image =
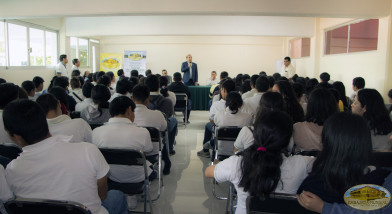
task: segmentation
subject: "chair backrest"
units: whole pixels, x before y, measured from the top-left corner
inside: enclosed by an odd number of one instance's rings
[[[98,127],[102,126],[104,124],[89,124],[92,130],[93,130]]]
[[[8,158],[12,160],[17,158],[22,151],[18,146],[11,144],[0,144],[0,155]]]
[[[5,207],[8,213],[9,214],[23,214],[30,213],[51,214],[55,213],[58,214],[91,214],[90,210],[85,206],[79,203],[67,201],[46,200],[38,199],[33,199],[17,198],[17,199],[9,201],[5,203]]]
[[[279,193],[273,193],[270,197],[266,199],[255,196],[249,196],[246,203],[247,209],[247,213],[250,214],[272,213],[275,214],[315,214],[315,212],[310,211],[302,207],[298,202],[295,195]]]
[[[70,113],[70,117],[73,119],[77,118],[81,118],[81,112],[77,111],[74,111]]]
[[[175,93],[176,97],[176,103],[174,107],[177,108],[185,108],[187,104],[188,96],[187,97],[186,93]]]
[[[316,156],[321,152],[316,150],[312,150],[310,151],[302,151],[295,153],[295,155],[310,156],[318,157]]]
[[[161,137],[160,132],[157,128],[151,127],[143,127],[145,128],[149,131],[152,143],[153,142],[159,142],[161,141]]]
[[[225,127],[216,127],[215,131],[216,137],[217,140],[230,141],[235,141],[238,135],[242,128],[241,127],[227,126]]]
[[[369,161],[369,165],[381,167],[392,167],[392,151],[390,150],[381,150],[379,151],[373,151],[370,156]]]

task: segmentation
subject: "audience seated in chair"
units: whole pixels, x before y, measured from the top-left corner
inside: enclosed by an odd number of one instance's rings
[[[304,112],[296,97],[292,88],[289,82],[285,80],[280,80],[276,82],[275,83],[275,84],[272,90],[272,91],[280,93],[282,95],[284,102],[284,107],[286,112],[290,115],[294,122],[295,123],[304,121]]]
[[[91,104],[81,112],[81,118],[83,118],[87,123],[92,124],[102,124],[108,121],[110,117],[109,108],[109,103],[108,101],[111,97],[109,89],[105,86],[101,84],[98,84],[92,88],[91,95],[93,102],[93,104]]]
[[[269,87],[269,83],[267,78],[263,76],[261,77],[257,78],[255,87],[257,91],[252,97],[247,97],[249,98],[244,99],[244,105],[242,111],[248,113],[252,115],[256,115],[258,105],[263,94],[264,93],[268,91]]]
[[[35,86],[33,82],[29,80],[27,80],[22,83],[22,88],[27,92],[28,96],[29,99],[35,101]]]
[[[254,97],[252,96],[258,92],[256,88],[256,82],[257,80],[260,76],[256,74],[254,75],[252,75],[250,79],[250,84],[251,90],[247,92],[242,94],[242,99],[244,100],[247,99],[245,98]]]
[[[68,77],[64,76],[60,76],[55,79],[53,83],[53,86],[57,86],[62,88],[67,93],[68,93],[69,81]],[[75,111],[75,107],[77,103],[76,103],[75,99],[71,96],[67,94],[66,93],[67,106],[67,110],[70,112]]]
[[[13,142],[4,128],[3,117],[3,111],[7,104],[14,100],[18,99],[18,88],[20,88],[12,83],[4,83],[0,84],[0,144],[14,143]]]
[[[41,95],[36,102],[42,107],[46,115],[50,133],[54,136],[61,135],[69,136],[73,137],[68,142],[87,142],[92,143],[92,130],[87,122],[80,118],[75,119],[71,119],[68,115],[62,114],[61,107],[60,103],[54,95],[46,93],[48,94]]]
[[[87,82],[83,85],[82,90],[83,96],[86,98],[81,102],[76,104],[75,109],[75,111],[81,112],[82,111],[86,108],[91,104],[93,104],[93,101],[91,97],[91,93],[92,89],[94,86],[92,83],[88,82]]]
[[[189,88],[182,82],[181,72],[175,72],[173,76],[174,82],[168,86],[169,91],[176,93],[184,93],[187,95],[188,99],[188,104],[187,102],[188,107],[187,112],[187,121],[189,121],[189,118],[192,106],[191,96]],[[184,120],[185,122],[185,117]],[[175,106],[175,103],[174,104]],[[185,113],[184,114],[185,116]]]
[[[70,81],[71,90],[69,90],[69,94],[73,97],[77,104],[78,103],[82,102],[85,98],[83,95],[83,92],[81,87],[81,83],[79,79],[79,75],[78,77],[72,77],[72,79]],[[76,104],[75,107],[76,109]]]
[[[237,205],[236,214],[246,214],[246,199],[248,195],[255,196],[268,197],[270,193],[274,192],[285,193],[295,193],[302,180],[307,176],[311,165],[312,157],[300,156],[295,156],[287,157],[282,154],[286,149],[289,143],[292,133],[292,121],[286,113],[278,111],[274,111],[265,114],[256,120],[254,133],[255,143],[238,155],[234,155],[215,165],[209,166],[205,171],[206,177],[214,178],[219,182],[230,181],[234,186],[237,192]]]
[[[122,96],[126,96],[130,98],[132,94],[132,90],[134,86],[133,82],[129,81],[127,78],[123,78],[119,80],[118,79],[116,86],[116,91],[111,97],[109,101],[110,102],[117,97]]]
[[[42,93],[44,85],[44,80],[43,78],[39,76],[35,76],[32,81],[33,81],[33,82],[35,86],[35,90],[34,99],[32,100],[36,100]]]
[[[89,143],[68,143],[71,137],[61,136],[51,136],[48,127],[45,114],[39,104],[29,100],[17,100],[8,104],[4,110],[3,115],[5,127],[13,141],[24,150],[18,158],[10,162],[5,172],[8,185],[16,197],[61,200],[76,201],[88,207],[94,213],[123,213],[127,211],[127,207],[125,197],[123,193],[118,191],[107,191],[107,175],[109,171],[109,166],[96,146]]]
[[[165,97],[170,99],[172,101],[173,107],[176,103],[176,94],[171,91],[169,91],[168,86],[168,80],[165,76],[161,76],[159,77],[160,87],[160,94]]]

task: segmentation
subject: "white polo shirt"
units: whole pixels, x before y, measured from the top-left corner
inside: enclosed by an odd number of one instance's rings
[[[130,98],[131,96],[128,92],[124,95],[125,94],[122,94],[115,92],[111,97],[108,102],[114,101],[112,100],[114,99],[121,96],[125,96]]]
[[[76,102],[77,103],[78,103],[82,102],[85,98],[84,96],[81,88],[77,88],[75,89],[71,89],[69,93],[69,95],[73,97]]]
[[[228,107],[224,110],[226,111],[221,111],[217,112],[214,118],[214,122],[217,127],[232,126],[242,127],[245,126],[249,126],[251,125],[253,120],[252,115],[246,113],[242,113],[240,109],[236,114],[232,114]],[[218,144],[218,154],[221,155],[232,155],[234,150],[234,143],[230,141],[219,141]]]
[[[295,73],[295,69],[294,67],[290,62],[289,66],[286,67],[284,64],[281,69],[280,74],[283,77],[290,78],[295,75],[296,71]]]
[[[75,111],[81,112],[82,111],[90,105],[94,103],[93,102],[92,98],[86,98],[81,102],[76,104],[75,109]]]
[[[151,140],[150,135],[147,129],[138,127],[127,118],[110,118],[108,122],[104,125],[93,130],[93,144],[97,145],[100,148],[117,148],[132,149],[142,151],[146,153],[152,151],[153,148]],[[140,182],[144,180],[144,170],[143,166],[134,166],[114,165],[110,165],[110,171],[109,178],[114,181],[119,182],[133,183]],[[153,171],[147,166],[148,176]]]
[[[12,143],[13,145],[13,141],[10,138],[8,134],[5,130],[4,125],[3,118],[2,113],[3,115],[3,111],[4,110],[0,109],[0,144],[7,144]]]
[[[261,98],[263,94],[258,92],[251,97],[245,99],[244,102],[243,106],[242,111],[252,115],[256,115],[259,107],[259,103]]]
[[[5,176],[5,171],[3,166],[1,164],[0,167],[0,201],[2,202],[6,202],[8,199],[13,198],[13,194],[10,189],[7,183]]]
[[[138,126],[141,127],[152,127],[156,128],[161,132],[165,131],[167,127],[167,123],[163,115],[160,111],[156,110],[152,110],[148,109],[145,105],[140,104],[136,104],[135,115],[134,123]],[[148,156],[154,155],[158,154],[159,150],[159,146],[158,142],[153,142],[153,147],[154,147],[152,152],[145,154]]]
[[[107,210],[101,205],[101,200],[98,194],[98,190],[97,181],[107,175],[109,171],[109,166],[101,153],[95,145],[83,142],[79,143],[68,143],[71,138],[64,136],[53,136],[35,144],[23,147],[20,156],[9,163],[6,170],[6,178],[10,188],[16,197],[29,198],[35,198],[57,200],[76,201],[86,206],[95,214],[108,214]]]
[[[67,65],[64,65],[61,61],[56,67],[56,72],[57,74],[61,74],[61,76],[65,76],[68,77],[68,72],[66,66]]]
[[[214,120],[215,114],[220,111],[224,111],[226,108],[225,104],[226,102],[225,100],[221,99],[221,100],[214,102],[213,103],[210,108],[209,114],[209,118],[210,120]]]
[[[281,171],[281,176],[277,186],[275,192],[281,193],[296,194],[297,191],[302,182],[308,175],[311,170],[314,158],[314,157],[303,156],[297,155],[288,157],[288,158],[283,155],[283,162],[280,167]],[[246,214],[246,198],[250,195],[246,192],[244,192],[243,188],[238,186],[241,180],[242,176],[242,166],[241,168],[242,160],[242,156],[234,155],[217,164],[214,171],[214,177],[217,182],[223,182],[227,181],[231,182],[234,186],[237,192],[237,205],[236,214]]]
[[[242,99],[245,100],[246,98],[253,97],[256,92],[257,94],[257,89],[254,88],[249,91],[243,94],[242,95]]]
[[[80,71],[79,67],[75,66],[77,65],[72,65],[71,71],[78,70]]]
[[[87,142],[91,143],[92,141],[92,131],[90,125],[82,119],[80,118],[75,119],[71,119],[68,115],[61,115],[57,117],[52,119],[47,119],[48,124],[50,133],[54,136],[60,135],[71,136],[72,138],[69,142],[75,143],[82,142]]]
[[[250,128],[253,129],[253,127],[243,127],[240,132],[234,144],[234,146],[237,150],[242,151],[249,147],[249,146],[253,145],[254,141],[253,133],[250,129]]]

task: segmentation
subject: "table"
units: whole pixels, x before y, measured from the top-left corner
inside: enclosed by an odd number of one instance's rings
[[[192,103],[192,110],[208,110],[208,104],[210,100],[209,95],[210,87],[212,86],[187,86],[189,87]]]

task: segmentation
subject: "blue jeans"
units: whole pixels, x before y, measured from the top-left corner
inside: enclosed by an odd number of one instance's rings
[[[108,191],[106,199],[103,201],[102,202],[102,206],[105,207],[109,214],[127,214],[129,213],[127,203],[125,194],[118,190],[111,190],[109,191]]]
[[[169,147],[169,151],[172,151],[174,146],[175,137],[177,133],[177,119],[173,117],[169,117],[171,118],[168,118],[168,133]]]
[[[208,142],[212,143],[211,142],[212,134],[213,124],[209,122],[205,125],[205,130],[203,142],[203,145]],[[205,151],[209,151],[208,149],[204,149],[204,146],[203,149]]]

